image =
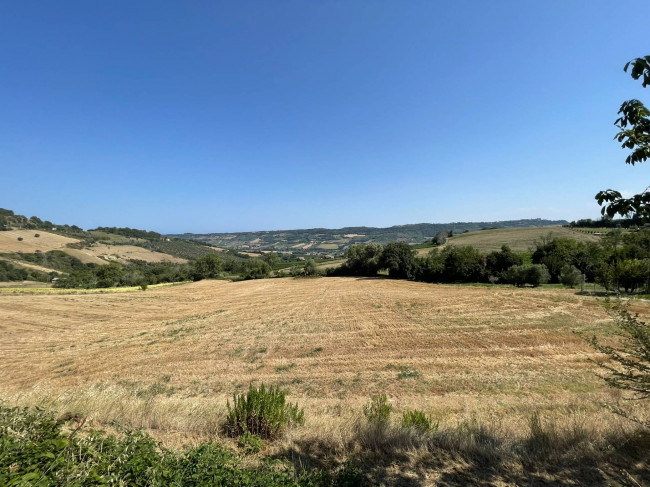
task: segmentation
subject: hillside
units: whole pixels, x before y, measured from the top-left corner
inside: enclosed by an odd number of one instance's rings
[[[408,243],[421,243],[434,237],[438,232],[451,230],[455,233],[459,233],[487,228],[512,228],[557,226],[569,223],[563,220],[525,219],[508,221],[486,222],[427,223],[400,225],[386,228],[366,227],[347,227],[336,229],[312,228],[314,229],[228,233],[194,234],[189,233],[172,235],[177,238],[194,240],[220,247],[226,247],[243,251],[266,251],[289,252],[298,254],[340,253],[348,249],[351,245],[365,243],[377,243],[384,244],[396,241],[404,241]]]
[[[128,228],[104,227],[85,231],[76,225],[56,224],[35,216],[29,217],[17,214],[10,210],[0,208],[0,257],[15,266],[34,269],[42,272],[63,271],[60,267],[35,266],[24,261],[33,261],[34,254],[61,251],[79,260],[84,264],[102,265],[112,261],[127,264],[133,261],[142,261],[150,263],[186,263],[207,254],[213,253],[226,255],[229,251],[215,249],[201,243],[164,236],[155,232]]]
[[[484,253],[500,250],[501,246],[507,244],[514,252],[527,252],[534,249],[537,241],[548,236],[555,237],[565,237],[584,242],[598,242],[600,237],[584,231],[567,227],[557,226],[542,227],[514,228],[490,229],[459,234],[447,239],[446,245],[459,246],[470,245]],[[417,249],[420,256],[430,251],[431,247]]]

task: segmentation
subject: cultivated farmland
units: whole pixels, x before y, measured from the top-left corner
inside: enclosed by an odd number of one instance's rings
[[[0,352],[5,358],[0,365],[2,397],[27,398],[65,397],[93,413],[98,420],[127,419],[147,428],[156,420],[159,432],[203,434],[191,411],[199,405],[218,409],[232,392],[260,382],[283,385],[310,410],[310,417],[331,417],[361,406],[372,393],[386,392],[397,407],[418,406],[447,421],[464,415],[507,414],[511,427],[534,410],[567,415],[575,406],[600,416],[596,402],[610,396],[586,359],[594,354],[572,331],[608,332],[611,321],[594,298],[578,296],[571,290],[519,289],[507,287],[448,286],[376,279],[323,279],[284,279],[241,282],[209,281],[133,293],[48,295],[0,295]],[[162,381],[170,392],[157,398],[161,408],[175,405],[162,416],[151,417],[152,411],[138,408],[138,392]],[[130,401],[126,419],[114,408],[115,401]],[[648,314],[650,308],[645,304],[635,304],[635,310]]]

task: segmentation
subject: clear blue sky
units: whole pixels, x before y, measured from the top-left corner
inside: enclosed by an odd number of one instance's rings
[[[139,227],[163,232],[212,232],[363,225],[378,226],[422,222],[477,221],[540,217],[573,219],[600,216],[593,194],[607,188],[639,193],[650,181],[650,167],[624,165],[625,153],[613,139],[615,115],[622,101],[635,97],[650,103],[650,92],[621,71],[625,61],[650,53],[650,1],[551,0],[539,1],[289,1],[18,1],[0,3],[0,205],[19,213],[88,228],[100,225]]]

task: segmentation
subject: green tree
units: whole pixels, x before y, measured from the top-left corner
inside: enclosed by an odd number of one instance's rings
[[[531,284],[534,288],[549,281],[550,277],[548,270],[544,264],[534,264],[532,265],[519,265],[513,266],[505,272],[503,274],[504,280],[519,287],[522,287],[527,284]]]
[[[581,243],[573,239],[565,237],[558,237],[551,240],[549,236],[536,243],[536,249],[532,256],[532,260],[534,264],[542,264],[546,266],[551,277],[551,282],[559,283],[559,277],[562,269],[567,265],[573,265],[576,257],[581,249]]]
[[[649,266],[650,260],[646,259],[641,260],[635,259],[630,259],[619,262],[618,275],[618,279],[619,285],[623,287],[626,293],[635,291],[639,287],[648,282],[650,271]]]
[[[262,255],[262,259],[273,269],[280,261],[280,259],[279,255],[275,252],[267,252]]]
[[[104,288],[112,287],[118,285],[123,274],[122,265],[116,262],[111,262],[111,263],[99,266],[96,270],[95,273],[97,280],[97,287]]]
[[[347,261],[337,269],[332,270],[332,274],[339,275],[367,276],[369,277],[376,276],[379,269],[379,260],[382,253],[382,246],[378,244],[365,244],[354,245],[350,247],[347,253]]]
[[[313,259],[309,259],[305,264],[303,270],[303,272],[304,276],[311,277],[322,275],[318,268],[315,261]]]
[[[650,156],[650,111],[642,102],[636,99],[624,101],[618,112],[620,116],[614,123],[620,129],[615,138],[623,148],[632,150],[624,162],[633,165],[647,161]],[[598,203],[602,206],[601,213],[610,217],[617,215],[639,217],[646,220],[650,214],[650,186],[643,191],[629,198],[624,198],[620,192],[609,189],[598,193],[595,197]],[[644,88],[650,84],[650,56],[646,56],[629,61],[623,68],[626,73],[631,67],[630,74],[634,80],[641,79]]]
[[[393,242],[386,245],[381,253],[379,260],[379,267],[383,269],[387,269],[391,278],[396,278],[409,279],[413,277],[415,268],[415,252],[410,245],[404,242]]]
[[[521,265],[523,262],[523,258],[519,255],[514,253],[507,244],[503,244],[500,251],[489,252],[486,257],[486,268],[491,274],[497,276],[501,274],[501,273],[514,265]]]
[[[484,258],[478,250],[471,246],[451,246],[444,249],[440,254],[444,259],[444,265],[443,278],[445,282],[481,282],[485,280]]]
[[[256,259],[252,259],[245,261],[241,275],[244,279],[261,279],[265,278],[269,276],[271,272],[271,268],[267,263],[262,260]]]
[[[195,281],[211,278],[218,278],[223,269],[224,264],[222,259],[213,254],[207,254],[196,260],[192,270],[192,276]]]
[[[579,284],[582,277],[582,275],[579,269],[572,265],[567,265],[562,268],[559,277],[560,283],[566,286],[573,288]]]
[[[435,247],[431,252],[429,252],[425,258],[416,258],[416,279],[419,280],[429,282],[442,282],[445,268],[445,260],[443,254]]]
[[[433,245],[444,245],[446,242],[449,236],[449,232],[445,231],[441,231],[436,234],[432,241]]]

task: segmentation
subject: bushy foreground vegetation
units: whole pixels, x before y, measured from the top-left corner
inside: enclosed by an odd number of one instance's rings
[[[513,438],[491,425],[473,419],[439,429],[422,411],[405,411],[400,419],[392,418],[392,409],[381,397],[372,400],[365,409],[367,417],[352,424],[343,441],[300,435],[295,443],[281,441],[265,454],[266,442],[248,431],[242,433],[236,445],[214,440],[183,451],[171,451],[145,433],[118,429],[117,435],[83,428],[83,419],[70,414],[57,420],[51,413],[38,409],[0,407],[0,485],[13,486],[109,485],[132,486],[327,486],[414,485],[413,480],[438,479],[441,485],[535,485],[539,482],[552,485],[642,485],[649,480],[647,467],[650,436],[641,429],[600,433],[580,423],[560,426],[538,414],[531,414],[527,434]],[[338,461],[324,462],[327,456],[338,456]],[[257,453],[252,462],[243,458]]]
[[[240,436],[246,433],[258,436],[263,439],[272,439],[278,436],[285,427],[294,424],[304,424],[304,411],[295,404],[286,402],[286,393],[277,387],[272,386],[267,389],[263,384],[258,388],[251,385],[247,394],[233,395],[233,404],[227,403],[228,412],[226,430],[230,436]]]
[[[58,421],[50,414],[39,409],[9,408],[0,405],[0,486],[25,486],[29,485],[48,486],[116,485],[125,486],[300,486],[359,485],[359,481],[350,470],[345,469],[335,476],[321,470],[297,471],[289,463],[278,460],[264,459],[255,467],[244,467],[235,453],[217,442],[205,443],[182,453],[170,451],[142,432],[126,431],[119,435],[108,435],[100,431],[76,432],[76,423],[69,429],[66,421]]]
[[[622,290],[632,292],[648,287],[650,280],[650,230],[644,229],[635,232],[611,231],[598,242],[586,243],[563,237],[554,238],[550,236],[538,242],[532,254],[515,253],[505,244],[500,250],[484,255],[471,246],[448,246],[441,249],[433,248],[427,256],[417,257],[412,246],[402,242],[391,243],[383,246],[377,244],[357,245],[350,248],[347,254],[347,260],[340,268],[329,270],[329,275],[366,276],[376,276],[381,272],[387,272],[389,277],[430,282],[479,282],[506,283],[520,286],[527,285],[538,286],[545,283],[560,283],[573,287],[579,285],[584,274],[586,281],[599,283],[608,290]]]

